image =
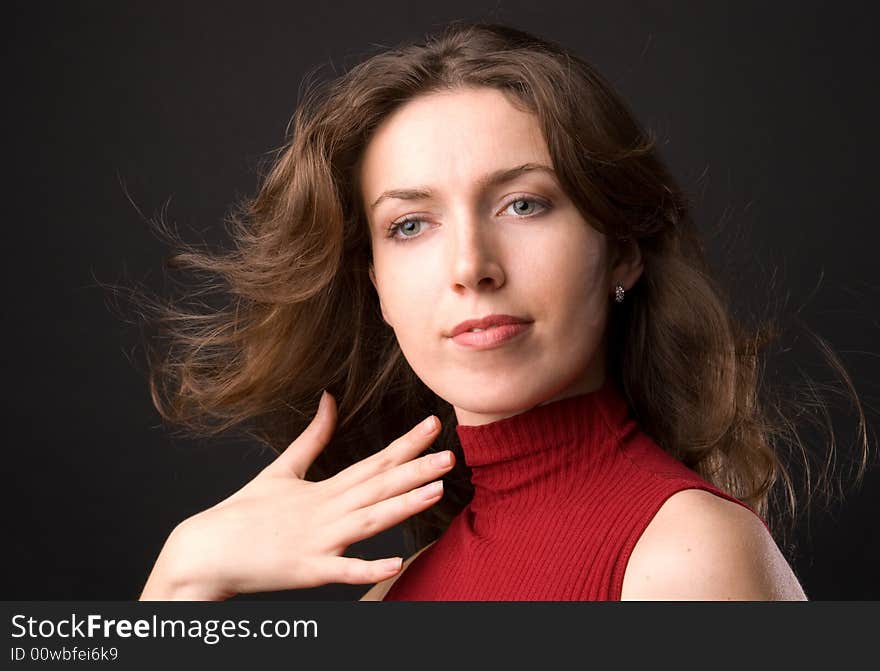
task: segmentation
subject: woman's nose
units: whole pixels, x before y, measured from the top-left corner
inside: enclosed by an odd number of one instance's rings
[[[503,285],[505,277],[500,256],[500,246],[494,231],[490,230],[492,222],[486,221],[474,215],[460,216],[446,228],[452,232],[449,236],[450,273],[451,285],[454,291],[496,289]]]

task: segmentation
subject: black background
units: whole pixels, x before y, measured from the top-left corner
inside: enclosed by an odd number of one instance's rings
[[[342,72],[373,46],[421,36],[456,18],[498,20],[570,46],[607,77],[660,139],[661,153],[691,195],[716,269],[746,311],[784,301],[841,355],[876,427],[877,326],[876,233],[877,80],[873,16],[859,6],[824,3],[493,2],[180,3],[144,2],[13,3],[6,16],[4,278],[4,478],[6,540],[2,599],[136,599],[165,537],[177,522],[229,495],[256,474],[270,456],[239,439],[188,441],[172,438],[153,410],[137,360],[138,331],[114,315],[98,282],[140,281],[161,290],[162,247],[135,208],[152,217],[162,210],[192,240],[221,241],[221,218],[238,197],[254,191],[259,161],[281,142],[304,76],[319,66],[321,78]],[[793,565],[811,599],[879,599],[876,467],[860,488],[801,527]],[[357,599],[368,586],[332,585],[309,590],[241,598]],[[778,370],[804,370],[823,382],[833,377],[810,348],[793,348]],[[402,553],[400,530],[392,529],[350,550],[370,558]],[[856,416],[842,403],[832,415],[845,451]],[[723,222],[723,235],[710,235]]]

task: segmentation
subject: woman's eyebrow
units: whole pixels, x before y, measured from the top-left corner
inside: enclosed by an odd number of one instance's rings
[[[556,178],[556,174],[552,167],[543,164],[531,163],[526,163],[515,167],[500,169],[483,176],[477,180],[478,187],[483,190],[509,182],[525,173],[533,171],[539,171],[547,173]],[[429,187],[413,187],[402,189],[394,189],[385,191],[374,201],[370,207],[371,212],[382,202],[387,199],[414,200],[425,200],[431,198],[433,193]]]

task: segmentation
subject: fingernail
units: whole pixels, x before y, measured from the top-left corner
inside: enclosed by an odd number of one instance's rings
[[[398,557],[399,558],[395,558],[384,560],[383,565],[383,569],[389,572],[395,572],[401,568],[403,559]]]
[[[418,490],[422,498],[426,500],[434,498],[443,492],[443,485],[442,481],[436,481],[422,487]]]
[[[432,465],[439,468],[445,467],[451,465],[451,452],[446,451],[431,455],[430,460]]]
[[[426,419],[421,423],[420,427],[423,433],[428,434],[432,433],[435,429],[437,424],[436,418],[432,415]]]

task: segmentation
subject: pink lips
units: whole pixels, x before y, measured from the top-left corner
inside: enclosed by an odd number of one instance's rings
[[[477,332],[464,331],[452,337],[453,342],[466,347],[482,350],[494,348],[506,343],[530,328],[531,322],[519,322],[500,325]]]
[[[506,342],[527,330],[532,322],[528,319],[506,314],[491,314],[481,318],[463,321],[452,330],[450,337],[457,344],[471,348],[480,349],[488,349],[496,347]],[[470,332],[472,328],[483,329],[477,332]]]

